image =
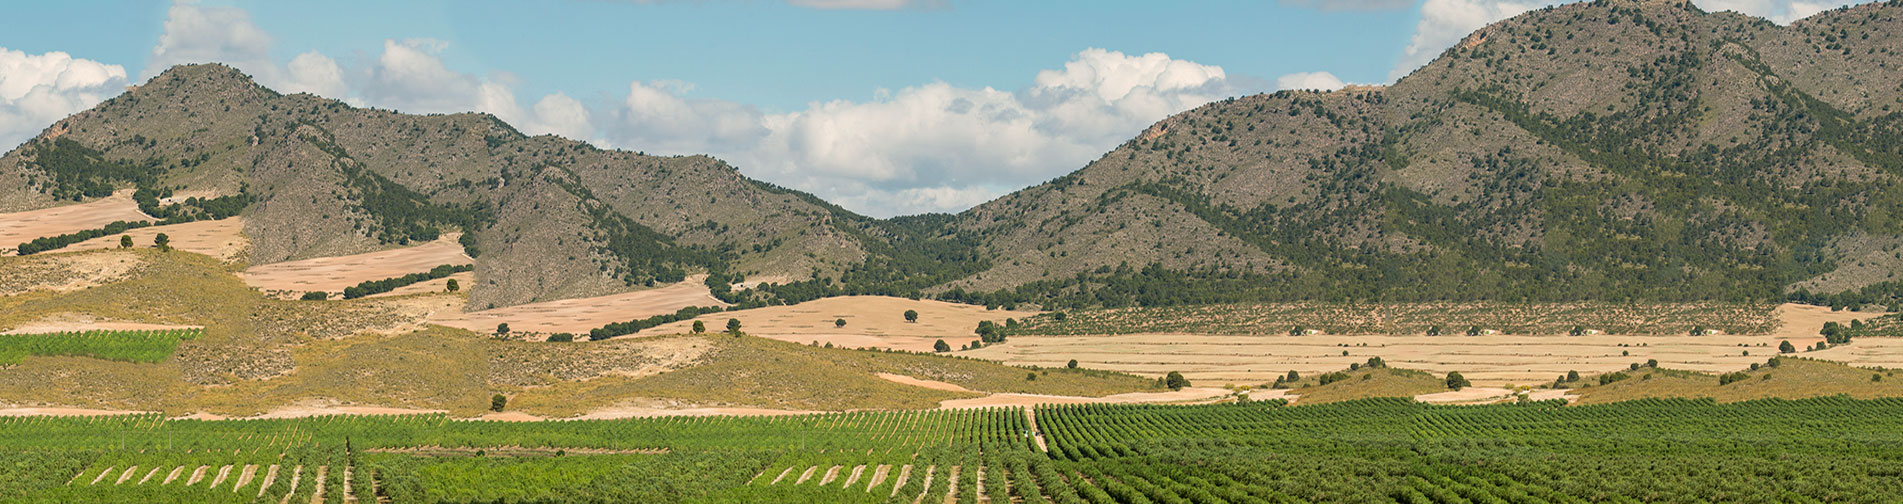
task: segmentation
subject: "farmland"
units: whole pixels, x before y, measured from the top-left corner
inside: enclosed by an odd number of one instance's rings
[[[1366,399],[1314,406],[1289,406],[1278,400],[1191,406],[1098,404],[903,412],[861,412],[762,417],[663,418],[532,423],[457,421],[440,414],[235,421],[174,420],[155,415],[0,418],[0,502],[891,502],[992,502],[1119,503],[1142,502],[1602,502],[1667,501],[1882,502],[1903,490],[1903,400],[1826,398],[1719,403],[1709,400],[1651,399],[1585,407],[1543,400],[1487,406],[1433,406],[1400,399]]]

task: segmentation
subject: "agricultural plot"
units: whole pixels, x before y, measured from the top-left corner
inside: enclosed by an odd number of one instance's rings
[[[1001,324],[1008,318],[1026,319],[1038,312],[1003,310],[987,310],[981,306],[883,296],[842,296],[815,300],[788,306],[774,306],[705,315],[697,319],[713,330],[720,330],[729,318],[740,320],[747,334],[797,343],[814,343],[853,348],[879,348],[923,352],[933,351],[935,342],[942,339],[955,346],[978,339],[973,331],[982,320]],[[645,332],[655,334],[681,333],[689,331],[693,322],[685,321],[661,326]],[[916,312],[918,320],[908,321],[904,315],[908,310]]]
[[[464,254],[462,247],[457,241],[460,235],[452,233],[432,242],[410,247],[344,256],[325,257],[250,267],[238,275],[246,284],[282,298],[295,298],[307,292],[325,292],[340,296],[345,289],[367,281],[380,280],[428,271],[440,265],[473,265],[473,259]]]
[[[1236,335],[1282,335],[1307,333],[1383,335],[1461,334],[1471,329],[1494,334],[1548,335],[1569,334],[1574,327],[1605,334],[1636,335],[1684,335],[1699,329],[1729,334],[1762,334],[1779,327],[1778,306],[1765,304],[1687,303],[1620,304],[1600,302],[1556,303],[1408,303],[1374,304],[1330,303],[1288,304],[1238,304],[1121,308],[1066,312],[1062,321],[1053,314],[1027,319],[1015,335],[1100,335],[1165,333]]]
[[[695,276],[681,282],[661,287],[612,295],[551,301],[469,312],[442,311],[432,314],[428,322],[480,332],[493,332],[499,324],[509,324],[512,331],[544,334],[559,333],[587,334],[591,330],[612,323],[641,319],[655,315],[674,313],[684,307],[719,307],[727,305],[711,295],[702,276]],[[474,282],[462,281],[465,289]],[[669,334],[686,333],[682,330]]]
[[[91,229],[99,228],[116,221],[130,222],[156,220],[141,212],[131,196],[131,191],[122,191],[109,197],[91,202],[23,212],[0,214],[0,254],[11,255],[18,245],[39,238],[56,236]]]
[[[1474,320],[1495,320],[1496,312],[1468,312],[1461,318],[1438,319],[1444,330],[1437,335],[1410,331],[1384,332],[1364,321],[1426,320],[1420,312],[1399,316],[1376,309],[1377,316],[1346,307],[1308,307],[1281,322],[1244,327],[1179,313],[1207,325],[1208,329],[1183,333],[1117,334],[1104,317],[1148,312],[1111,310],[1095,314],[1070,314],[1063,323],[1046,316],[1032,318],[1005,343],[957,354],[1012,364],[1057,367],[1075,358],[1082,367],[1157,376],[1176,370],[1198,384],[1263,385],[1292,370],[1304,375],[1336,371],[1377,356],[1395,366],[1444,373],[1457,370],[1480,386],[1537,385],[1571,371],[1592,374],[1615,371],[1654,359],[1663,367],[1715,373],[1738,371],[1775,354],[1782,341],[1805,348],[1825,339],[1818,332],[1824,323],[1879,318],[1880,312],[1835,312],[1815,306],[1684,305],[1614,324],[1609,314],[1553,309],[1570,315],[1544,315],[1536,325],[1474,324]],[[1896,338],[1862,338],[1818,356],[1859,366],[1900,367],[1903,361]],[[1322,315],[1343,317],[1339,325],[1302,325],[1319,320]],[[1183,322],[1165,319],[1147,322],[1145,327],[1172,327]],[[1103,330],[1079,335],[1019,334],[1023,332],[1065,332]],[[1652,328],[1712,328],[1718,332],[1665,330]],[[1744,321],[1732,326],[1718,325],[1726,317]],[[1157,310],[1214,310],[1207,306]],[[1421,322],[1406,322],[1392,327],[1417,327]]]
[[[1279,400],[1192,406],[1096,404],[1036,407],[972,410],[518,423],[454,421],[439,415],[228,421],[169,420],[161,416],[0,418],[0,501],[13,502],[763,502],[970,503],[1557,502],[1887,502],[1903,490],[1903,400],[1830,398],[1722,403],[1707,400],[1651,399],[1585,407],[1544,401],[1484,406],[1433,406],[1402,399],[1368,399],[1315,406],[1290,406]]]
[[[216,220],[202,220],[184,223],[134,229],[118,234],[91,239],[59,249],[58,252],[68,252],[116,248],[120,246],[121,236],[130,237],[137,247],[150,247],[159,233],[167,234],[169,247],[179,250],[207,255],[228,262],[241,259],[250,242],[243,234],[244,221],[242,216]]]
[[[172,355],[179,342],[202,336],[202,329],[170,329],[166,330],[89,331],[34,334],[0,334],[0,365],[20,363],[26,356],[74,356],[126,362],[145,363],[160,362]]]

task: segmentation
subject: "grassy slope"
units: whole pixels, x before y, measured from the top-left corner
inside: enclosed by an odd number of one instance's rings
[[[1831,362],[1801,358],[1779,357],[1777,367],[1761,366],[1756,370],[1746,372],[1749,376],[1744,380],[1726,385],[1719,385],[1717,375],[1665,369],[1632,371],[1628,379],[1601,386],[1577,388],[1581,403],[1591,404],[1657,397],[1708,397],[1724,402],[1769,398],[1791,399],[1837,395],[1841,394],[1856,398],[1892,397],[1903,396],[1903,377],[1896,376],[1894,370],[1878,371]],[[1883,375],[1882,382],[1871,382],[1871,375]]]
[[[449,410],[456,415],[480,415],[494,392],[520,396],[511,409],[540,414],[573,414],[639,397],[694,403],[796,409],[915,408],[934,407],[938,400],[970,396],[897,384],[878,379],[873,372],[890,372],[950,382],[981,391],[1100,395],[1149,389],[1151,381],[1128,375],[1057,371],[1027,383],[1024,369],[989,362],[936,356],[818,348],[757,338],[716,335],[620,339],[604,342],[556,344],[496,340],[466,331],[441,327],[405,330],[418,316],[400,309],[401,297],[339,302],[305,302],[268,300],[232,276],[233,267],[196,254],[138,249],[126,251],[98,251],[30,258],[0,258],[0,272],[11,271],[28,262],[102,255],[139,263],[125,279],[69,293],[36,292],[0,298],[0,328],[54,315],[79,314],[103,319],[205,326],[205,336],[182,343],[173,358],[149,365],[73,357],[28,357],[19,365],[0,369],[0,403],[56,405],[248,415],[314,398],[361,404]],[[649,376],[629,377],[629,370],[645,370]],[[668,366],[685,368],[652,376]]]

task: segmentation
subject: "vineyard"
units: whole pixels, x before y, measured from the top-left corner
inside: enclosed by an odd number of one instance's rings
[[[91,331],[38,334],[0,335],[0,365],[18,364],[27,356],[78,356],[125,362],[150,363],[163,361],[171,355],[181,341],[195,339],[202,335],[202,329],[172,329],[162,330]]]
[[[1278,400],[1191,406],[1105,404],[906,412],[862,412],[770,417],[689,417],[534,423],[459,421],[440,415],[225,421],[172,420],[157,416],[0,418],[0,502],[424,502],[572,502],[1167,503],[1401,502],[1409,503],[1554,502],[1891,502],[1903,489],[1903,400],[1829,398],[1721,403],[1707,400],[1655,399],[1572,407],[1558,401],[1481,406],[1432,406],[1401,399],[1371,399],[1293,408]]]
[[[1626,304],[1599,302],[1541,303],[1489,302],[1485,303],[1393,303],[1371,304],[1337,303],[1235,304],[1094,309],[1028,317],[1012,334],[1039,335],[1070,335],[1176,333],[1251,335],[1290,334],[1313,331],[1335,334],[1460,334],[1472,329],[1509,334],[1568,334],[1576,328],[1612,334],[1683,334],[1707,330],[1733,334],[1759,334],[1778,327],[1773,305],[1720,303]]]

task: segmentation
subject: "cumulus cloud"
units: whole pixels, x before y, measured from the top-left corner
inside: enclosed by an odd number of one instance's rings
[[[1872,0],[1841,1],[1751,0],[1696,0],[1696,4],[1701,8],[1711,12],[1732,11],[1748,15],[1765,18],[1777,23],[1786,25],[1794,21],[1808,17],[1827,10],[1854,4],[1865,3]]]
[[[120,92],[127,83],[127,73],[123,67],[73,57],[63,52],[33,54],[0,47],[0,151],[9,151],[65,116],[87,109]]]
[[[333,59],[314,51],[301,53],[282,67],[272,60],[270,52],[273,40],[270,34],[255,24],[247,11],[238,8],[201,6],[195,3],[180,1],[170,8],[163,26],[164,30],[153,50],[141,78],[148,79],[175,65],[197,63],[223,63],[250,74],[262,84],[277,90],[290,93],[305,92],[333,98],[345,99],[348,88],[343,70]]]
[[[1345,86],[1344,82],[1330,72],[1303,72],[1284,75],[1276,79],[1276,89],[1281,90],[1319,90],[1330,91],[1340,89]]]
[[[1311,8],[1327,11],[1363,11],[1396,10],[1410,7],[1415,4],[1415,0],[1279,0],[1282,5]]]
[[[604,136],[614,146],[660,153],[710,153],[731,161],[752,176],[820,194],[848,208],[880,216],[933,211],[957,211],[1009,191],[1074,170],[1163,117],[1215,100],[1251,91],[1231,81],[1221,67],[1173,59],[1162,53],[1135,55],[1095,48],[1082,51],[1060,68],[1038,72],[1029,88],[1017,91],[963,88],[940,82],[878,92],[868,101],[837,100],[811,103],[804,110],[770,114],[731,101],[691,98],[692,86],[676,82],[635,82]]]

